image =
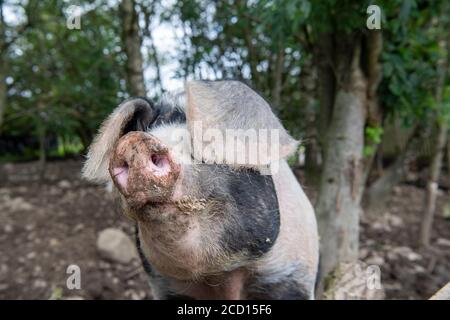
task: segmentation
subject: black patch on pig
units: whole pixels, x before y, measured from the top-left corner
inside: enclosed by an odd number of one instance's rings
[[[164,124],[175,123],[186,123],[186,115],[182,109],[164,102],[154,103],[146,98],[144,97],[134,97],[125,101],[131,101],[135,107],[135,113],[125,126],[122,132],[122,136],[131,131],[146,131],[147,129],[156,127]]]
[[[136,97],[126,100],[132,102],[135,107],[135,111],[132,117],[125,126],[123,130],[122,136],[131,131],[145,131],[148,126],[156,120],[158,113],[154,106],[152,102],[146,98],[142,97]]]
[[[220,239],[221,243],[225,250],[234,253],[243,253],[250,259],[254,259],[259,257],[268,252],[275,242],[279,233],[280,223],[280,217],[278,201],[272,177],[267,175],[262,175],[258,172],[252,169],[244,169],[234,170],[224,165],[220,165],[222,173],[216,171],[214,174],[223,174],[227,177],[220,180],[227,185],[216,189],[225,194],[217,195],[217,198],[223,197],[233,205],[228,206],[224,226],[224,231]]]
[[[266,273],[254,273],[249,280],[247,290],[247,299],[266,300],[308,300],[312,298],[309,294],[313,291],[314,285],[314,276],[310,274],[307,268],[303,264],[298,264],[294,267],[288,263],[285,265],[280,265],[281,270],[272,270]],[[290,268],[292,270],[286,273]]]
[[[319,251],[319,255],[317,267],[317,271],[315,279],[315,283],[314,286],[316,292],[318,290],[319,280],[319,276],[322,270],[322,266],[320,250]]]
[[[164,102],[161,102],[157,104],[154,107],[157,112],[157,116],[150,126],[150,129],[157,127],[161,125],[173,123],[186,123],[186,116],[184,111],[180,108],[169,104]]]
[[[149,278],[152,289],[153,288],[157,287],[158,291],[161,296],[158,298],[166,300],[195,300],[188,296],[179,294],[169,291],[169,283],[166,278],[157,273],[152,267],[150,263],[143,252],[141,246],[141,242],[139,236],[139,229],[137,223],[135,226],[135,240],[137,251],[142,263],[143,268]]]
[[[138,254],[140,258],[145,272],[150,276],[154,275],[153,274],[153,270],[151,265],[145,256],[142,250],[139,235],[138,225],[135,225],[135,241]]]
[[[297,282],[292,279],[286,279],[276,283],[258,283],[258,291],[250,291],[247,298],[253,300],[309,300],[310,298],[308,291],[303,284]]]

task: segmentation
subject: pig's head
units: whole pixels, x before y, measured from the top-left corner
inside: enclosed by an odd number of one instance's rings
[[[287,156],[296,149],[296,141],[289,136],[273,113],[265,100],[244,84],[236,81],[202,82],[195,81],[186,84],[186,93],[154,104],[142,98],[129,99],[120,105],[103,124],[90,148],[83,172],[84,178],[101,183],[112,182],[117,189],[125,214],[137,222],[141,247],[144,255],[156,272],[179,279],[195,279],[240,267],[267,253],[276,241],[280,225],[279,206],[271,175],[263,174],[274,163]],[[238,162],[229,153],[265,152],[273,146],[274,140],[259,142],[256,150],[242,132],[249,129],[276,130],[279,147],[277,152],[261,157],[261,161]],[[228,129],[242,130],[238,139],[245,140],[241,150],[212,143],[221,132],[225,136]],[[211,128],[214,138],[204,139]],[[219,143],[227,144],[231,138],[225,138]],[[199,126],[203,134],[196,132]]]

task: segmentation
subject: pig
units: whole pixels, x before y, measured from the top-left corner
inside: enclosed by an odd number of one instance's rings
[[[116,108],[104,122],[89,149],[82,173],[83,177],[93,182],[113,184],[125,215],[136,223],[136,245],[145,270],[148,275],[152,294],[155,299],[313,299],[319,258],[317,226],[313,208],[287,163],[286,158],[296,151],[297,143],[286,131],[264,98],[240,81],[188,81],[184,91],[176,94],[166,94],[158,103],[140,97],[128,99]],[[193,135],[181,142],[174,138],[174,132],[192,133],[199,122],[204,130],[213,129],[220,134],[230,128],[239,130],[256,129],[276,130],[278,134],[279,148],[260,162],[238,163],[228,156],[218,159],[211,152],[195,151],[192,146],[200,137]],[[270,150],[269,142],[262,142],[259,150]],[[245,143],[244,152],[249,148]]]

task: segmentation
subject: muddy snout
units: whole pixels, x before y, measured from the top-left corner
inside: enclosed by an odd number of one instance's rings
[[[171,197],[175,183],[179,175],[180,167],[171,157],[169,149],[159,141],[156,137],[144,132],[129,132],[121,138],[116,144],[110,160],[109,168],[109,172],[115,185],[131,207],[136,208],[141,208],[147,204],[167,202]]]

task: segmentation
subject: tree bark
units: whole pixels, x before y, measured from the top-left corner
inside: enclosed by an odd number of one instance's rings
[[[305,125],[304,129],[305,135],[303,143],[305,146],[305,174],[307,185],[310,187],[317,187],[320,178],[321,158],[321,154],[318,140],[317,119],[316,94],[317,74],[315,65],[312,58],[306,60],[302,67],[302,70],[300,76],[301,106],[304,111],[304,121]]]
[[[4,56],[3,52],[1,52],[0,55],[0,130],[1,130],[4,118],[4,116],[6,108],[7,96],[6,75],[6,68]]]
[[[46,153],[47,145],[46,132],[44,123],[40,123],[38,128],[39,144],[39,178],[41,182],[45,177],[46,165],[47,161],[47,157]]]
[[[124,48],[127,58],[126,66],[127,80],[127,84],[129,92],[132,96],[145,96],[146,94],[143,72],[143,63],[141,51],[141,44],[142,42],[139,30],[138,15],[135,9],[135,0],[123,0],[120,5],[123,27],[122,34]]]
[[[42,182],[45,178],[45,174],[47,159],[47,137],[46,139],[47,133],[46,122],[45,117],[39,117],[37,124],[37,131],[39,142],[39,163],[38,167],[39,173],[39,178]],[[45,103],[40,99],[37,103],[37,107],[39,114],[46,112],[45,111]]]
[[[423,214],[423,218],[421,226],[420,240],[420,244],[426,248],[430,245],[432,226],[436,207],[436,203],[438,191],[438,182],[441,170],[444,151],[447,138],[447,125],[444,123],[438,123],[438,135],[436,143],[436,149],[431,162],[429,178],[427,182],[425,201],[425,209]]]
[[[332,57],[334,54],[334,50],[333,37],[329,34],[324,34],[319,37],[321,40],[315,48],[314,53],[314,60],[318,67],[318,97],[319,103],[318,126],[318,134],[320,147],[322,151],[322,160],[324,157],[324,153],[326,141],[326,133],[328,129],[332,113],[335,93],[335,74],[333,68],[333,61]]]
[[[365,141],[365,127],[371,101],[376,101],[376,92],[379,82],[370,77],[371,73],[363,72],[361,61],[363,54],[372,55],[373,64],[377,63],[381,50],[378,45],[373,44],[374,52],[361,49],[364,41],[363,35],[341,35],[330,42],[336,46],[329,51],[334,53],[334,64],[324,70],[329,73],[332,69],[335,78],[331,82],[329,78],[326,83],[335,83],[334,90],[322,86],[320,94],[336,92],[332,97],[320,97],[323,104],[333,100],[330,121],[326,135],[326,139],[323,144],[324,162],[316,206],[321,242],[321,271],[319,275],[320,281],[318,291],[319,296],[326,288],[326,277],[343,264],[356,262],[358,256],[359,234],[359,218],[362,211],[361,200],[365,185],[365,164],[363,152]],[[376,41],[376,37],[368,36],[367,41]],[[367,56],[364,61],[371,60]]]
[[[337,58],[340,70],[338,74],[342,84],[337,88],[337,92],[333,107],[333,111],[325,145],[323,169],[316,208],[319,226],[319,232],[321,239],[321,271],[320,278],[323,279],[340,264],[355,261],[358,256],[359,218],[361,212],[360,201],[362,195],[364,131],[367,110],[366,91],[365,79],[359,66],[361,50],[358,42],[350,52],[342,50]],[[350,64],[346,63],[347,56],[353,57]]]
[[[382,67],[379,59],[383,46],[383,40],[381,31],[373,31],[368,34],[368,38],[366,46],[367,54],[367,95],[368,105],[367,126],[374,128],[382,127],[383,118],[384,114],[377,95],[377,90],[382,79]],[[372,141],[368,141],[366,140],[364,145],[373,147],[373,153],[366,156],[364,165],[365,169],[364,178],[364,184],[365,184],[374,161],[376,157],[379,145]]]
[[[447,139],[447,125],[444,120],[437,119],[438,132],[437,133],[436,149],[431,160],[430,171],[429,177],[427,183],[427,187],[425,201],[425,209],[423,214],[423,218],[421,226],[420,240],[420,244],[425,247],[430,246],[431,233],[436,203],[438,188],[438,182],[441,171],[443,155]],[[445,55],[438,64],[438,79],[436,89],[436,104],[442,108],[443,98],[443,92],[448,72],[449,64],[448,50],[450,49],[450,32],[449,32],[444,46],[447,50]]]
[[[450,174],[450,139],[447,139],[447,151],[446,149],[447,155],[447,173]]]

